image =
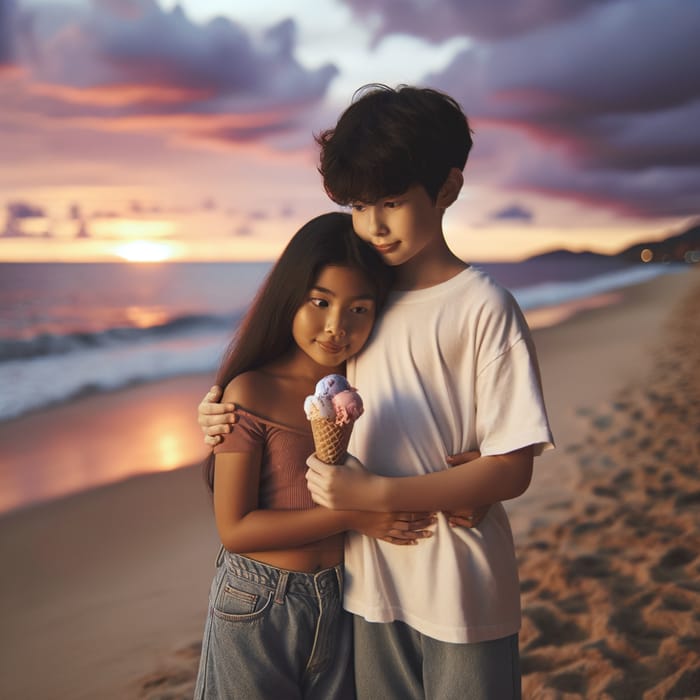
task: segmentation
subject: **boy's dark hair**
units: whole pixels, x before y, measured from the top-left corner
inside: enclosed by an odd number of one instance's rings
[[[434,202],[452,167],[463,170],[472,144],[471,131],[467,119],[460,106],[453,98],[436,90],[402,85],[395,89],[381,84],[370,84],[359,89],[354,95],[352,104],[343,112],[334,128],[322,132],[316,139],[321,148],[319,168],[327,194],[334,202],[345,205],[355,202],[372,203],[383,197],[401,194],[413,185],[422,185]]]
[[[392,269],[384,264],[374,248],[360,239],[353,231],[351,214],[333,212],[318,216],[308,222],[294,235],[265,279],[227,349],[217,374],[216,384],[224,388],[237,375],[256,369],[285,355],[294,345],[292,330],[294,317],[306,298],[309,291],[324,268],[328,266],[350,267],[359,271],[367,280],[374,293],[377,313],[381,310],[386,300],[393,277]],[[212,454],[203,466],[205,479],[213,491],[214,460]]]

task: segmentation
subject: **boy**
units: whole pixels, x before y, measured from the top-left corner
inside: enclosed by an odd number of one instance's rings
[[[334,202],[351,205],[356,234],[373,244],[395,272],[395,292],[362,354],[348,363],[348,379],[363,395],[368,415],[355,426],[350,450],[366,468],[330,467],[311,457],[307,480],[315,501],[328,507],[379,510],[448,510],[494,504],[477,529],[451,529],[444,515],[438,515],[435,536],[408,550],[355,534],[347,536],[345,607],[354,614],[357,694],[359,698],[434,699],[471,698],[502,700],[521,697],[517,639],[520,622],[519,587],[510,525],[500,502],[520,495],[529,485],[534,455],[552,445],[535,356],[527,326],[513,298],[484,275],[465,264],[449,250],[442,229],[443,212],[456,200],[463,183],[462,171],[472,144],[468,122],[457,102],[435,90],[371,86],[341,116],[335,128],[319,136],[324,187]],[[443,455],[479,449],[482,456],[467,464],[446,468]]]

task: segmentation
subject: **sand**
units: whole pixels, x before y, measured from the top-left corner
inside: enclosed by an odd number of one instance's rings
[[[535,331],[547,402],[558,448],[538,459],[534,482],[524,496],[509,504],[520,562],[524,615],[521,643],[524,698],[584,698],[684,698],[700,696],[700,488],[698,472],[700,459],[700,318],[695,300],[700,297],[700,274],[693,271],[663,277],[625,291],[619,304],[582,312],[558,326]],[[190,698],[217,544],[210,503],[196,467],[142,476],[11,513],[0,518],[0,698],[103,698]],[[143,413],[131,410],[136,390],[123,392],[118,445],[94,437],[106,403],[93,397],[12,422],[12,431],[0,426],[2,452],[27,460],[53,458],[55,471],[69,470],[76,454],[123,449],[133,462],[164,458],[145,445]],[[161,383],[138,397],[153,407],[160,397],[183,413],[188,450],[198,454],[196,426],[190,428],[195,403],[210,383],[207,376]],[[51,440],[41,434],[47,424],[56,436],[68,434],[80,448],[50,450]]]
[[[566,434],[559,457],[574,474],[574,488],[558,503],[550,501],[550,508],[561,511],[563,518],[534,525],[520,541],[519,554],[524,617],[521,641],[524,698],[582,698],[643,699],[700,697],[700,372],[700,312],[700,279],[692,291],[674,308],[664,323],[647,328],[647,342],[652,347],[641,367],[623,363],[611,378],[611,390],[603,400],[591,392],[589,404],[578,404],[579,434]],[[618,343],[629,341],[627,316],[613,332]],[[629,372],[637,373],[637,381],[629,381]]]

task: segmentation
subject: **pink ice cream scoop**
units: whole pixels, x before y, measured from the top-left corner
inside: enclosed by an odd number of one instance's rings
[[[335,409],[336,421],[338,425],[351,423],[361,416],[364,410],[362,400],[359,394],[355,390],[348,389],[339,392],[332,397],[332,404]]]

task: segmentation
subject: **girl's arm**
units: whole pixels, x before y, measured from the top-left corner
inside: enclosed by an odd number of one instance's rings
[[[214,483],[214,505],[216,525],[222,543],[227,550],[238,552],[270,551],[297,547],[315,542],[350,529],[397,544],[415,544],[422,538],[431,536],[433,532],[425,529],[435,520],[427,514],[421,514],[334,510],[315,508],[307,510],[258,510],[258,494],[261,453],[257,450],[249,453],[221,453],[216,455]]]
[[[331,509],[407,510],[446,511],[468,507],[474,508],[514,498],[522,494],[528,487],[532,476],[533,458],[533,446],[528,446],[502,455],[482,456],[467,463],[449,469],[418,476],[402,477],[384,477],[373,474],[362,468],[343,466],[330,468],[312,456],[308,461],[307,483],[315,503]]]

